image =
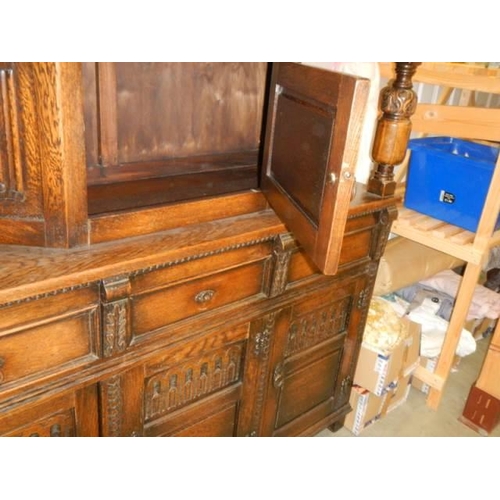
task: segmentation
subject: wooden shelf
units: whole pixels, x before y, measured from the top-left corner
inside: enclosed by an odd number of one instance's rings
[[[484,255],[484,251],[478,248],[474,245],[475,233],[463,229],[459,227],[433,218],[410,209],[400,206],[398,209],[398,219],[393,223],[392,232],[398,235],[409,239],[443,252],[470,263],[479,264],[483,261]],[[489,241],[489,248],[500,244],[500,230],[496,230],[493,234]]]
[[[427,402],[428,407],[435,409],[439,406],[456,350],[479,276],[488,257],[490,248],[500,244],[500,231],[494,231],[500,208],[500,156],[496,164],[477,230],[473,233],[400,206],[398,219],[392,224],[392,232],[398,235],[461,259],[466,262],[464,274],[459,288],[441,353],[434,374],[421,368],[413,375],[431,386]],[[418,103],[412,120],[412,131],[419,136],[432,135],[443,135],[478,141],[500,141],[500,109],[491,109],[476,107],[473,92],[478,91],[500,94],[500,70],[466,63],[421,63],[412,82],[436,85],[441,88],[441,95],[436,104]],[[393,66],[386,63],[380,63],[380,72],[383,77],[392,78]],[[461,89],[459,105],[452,105],[448,102],[454,89]],[[396,178],[398,184],[404,179],[406,168],[404,161]],[[397,190],[397,195],[404,199],[404,184],[399,184]],[[471,179],[471,196],[473,196],[473,179]]]

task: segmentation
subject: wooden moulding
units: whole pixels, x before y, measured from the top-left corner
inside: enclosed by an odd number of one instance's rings
[[[139,236],[172,229],[185,227],[194,224],[261,211],[265,209],[267,204],[261,193],[255,192],[248,192],[239,194],[229,195],[216,198],[210,198],[162,207],[95,216],[90,218],[90,243],[95,244],[135,236]]]
[[[89,216],[169,203],[181,202],[258,188],[258,151],[250,151],[223,155],[206,155],[194,157],[169,159],[161,161],[136,163],[110,167],[93,167],[88,170],[88,192]]]

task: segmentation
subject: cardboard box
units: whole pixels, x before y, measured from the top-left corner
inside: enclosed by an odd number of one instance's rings
[[[420,325],[411,321],[404,316],[401,320],[405,327],[406,335],[403,340],[396,345],[393,349],[385,351],[377,350],[368,345],[362,344],[354,377],[353,383],[366,389],[376,395],[381,396],[391,388],[391,384],[393,384],[401,378],[412,373],[419,363],[420,338]]]
[[[394,388],[387,394],[387,398],[385,404],[387,408],[387,412],[390,412],[401,405],[407,400],[409,393],[411,389],[411,383],[412,375],[408,374],[398,380]]]
[[[464,325],[465,329],[472,333],[473,337],[477,340],[488,337],[494,330],[497,320],[488,318],[484,318],[480,319],[474,319],[466,321]]]
[[[434,358],[420,357],[420,365],[427,369],[429,372],[433,373],[435,369],[437,364],[438,358]],[[412,377],[411,384],[413,387],[425,394],[429,393],[430,386],[429,385],[414,377]]]
[[[354,434],[358,435],[369,426],[381,418],[381,413],[386,399],[386,395],[381,396],[377,396],[366,389],[356,385],[352,387],[349,401],[353,411],[345,418],[344,426]]]
[[[405,353],[403,359],[403,365],[402,374],[404,378],[409,375],[419,366],[420,360],[421,327],[421,325],[411,321],[406,318],[402,318],[407,322],[407,330],[408,334],[405,340]]]
[[[472,232],[476,232],[499,152],[499,148],[450,137],[428,137],[417,139],[413,139],[408,143],[411,153],[409,162],[404,206],[446,222],[450,223]],[[471,196],[471,179],[473,179],[473,196]],[[495,225],[498,230],[500,223],[500,217]]]
[[[407,400],[411,387],[410,383],[411,375],[407,375],[392,383],[386,387],[386,392],[380,396],[375,395],[363,387],[357,386],[352,387],[349,401],[353,411],[346,416],[344,426],[354,434],[359,435],[367,428],[383,418],[387,413],[392,411],[401,405]]]

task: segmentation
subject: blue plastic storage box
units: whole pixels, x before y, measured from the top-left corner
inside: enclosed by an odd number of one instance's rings
[[[498,148],[449,137],[428,137],[430,138],[415,139],[408,141],[411,154],[408,169],[406,192],[404,203],[406,207],[470,231],[476,232],[499,152]],[[497,230],[500,226],[500,217],[496,225]]]

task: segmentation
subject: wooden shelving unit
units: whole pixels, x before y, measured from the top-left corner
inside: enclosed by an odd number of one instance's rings
[[[422,367],[416,371],[415,376],[431,386],[427,402],[428,406],[435,409],[439,406],[474,291],[491,247],[500,245],[500,231],[493,231],[500,209],[500,158],[496,165],[477,231],[473,233],[402,207],[397,220],[393,223],[392,231],[396,234],[464,260],[466,264],[465,272],[459,289],[443,347],[434,373],[430,373]],[[500,70],[479,67],[465,64],[445,63],[423,63],[418,69],[412,81],[441,86],[441,98],[437,104],[418,104],[412,120],[412,129],[420,135],[445,135],[464,139],[484,141],[500,141],[500,109],[487,109],[468,105],[452,106],[446,104],[453,89],[464,89],[468,92],[473,91],[500,93]],[[381,76],[392,78],[392,68],[390,64],[380,63]],[[468,103],[475,103],[468,93]],[[399,191],[404,193],[404,184]]]

